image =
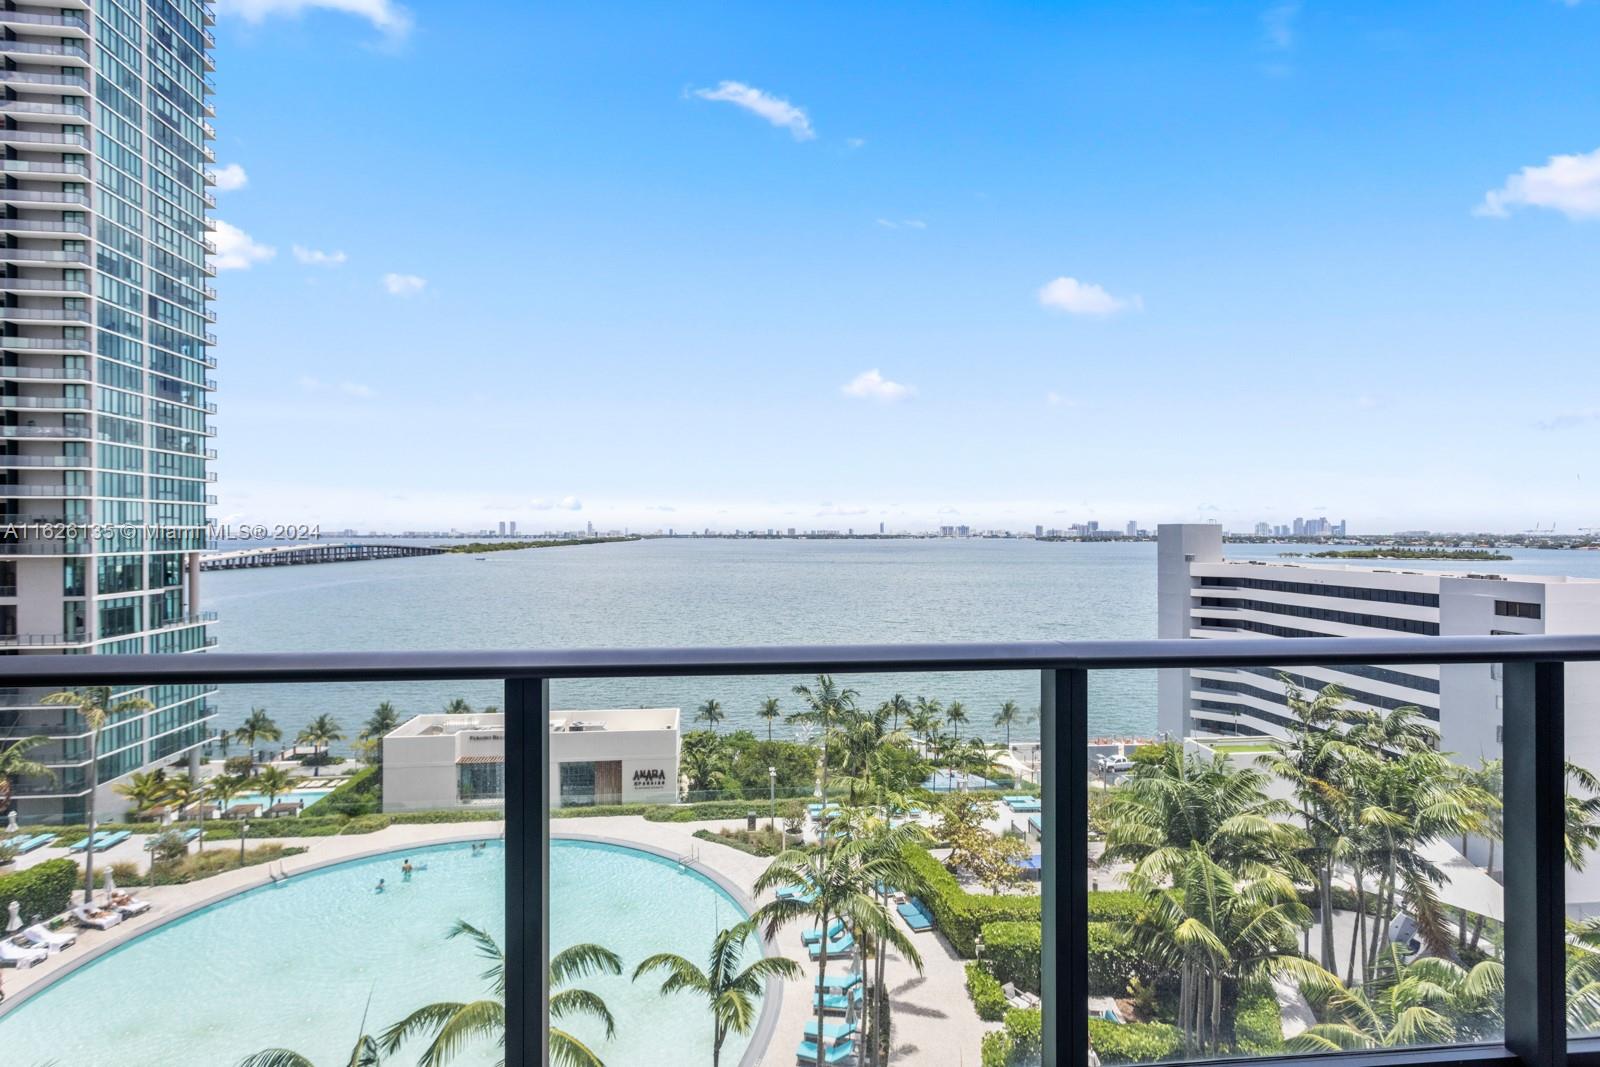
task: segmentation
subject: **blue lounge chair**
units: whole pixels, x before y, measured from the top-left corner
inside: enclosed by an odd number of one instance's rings
[[[1008,804],[1035,802],[1037,798],[1030,795],[1019,794],[1017,795],[1005,795],[1002,799]]]
[[[796,900],[806,903],[814,902],[817,895],[814,888],[798,885],[791,885],[780,888],[776,893],[777,898],[781,900]]]
[[[822,932],[814,927],[802,932],[802,943],[808,945],[814,944],[822,941]],[[838,938],[845,928],[842,919],[835,919],[829,924],[827,936],[831,939]]]
[[[924,932],[932,929],[934,925],[933,918],[915,897],[905,903],[897,906],[897,911],[913,932]]]
[[[102,840],[92,846],[96,852],[106,851],[131,837],[131,831],[121,830],[109,834]]]
[[[855,940],[851,934],[845,933],[840,938],[828,940],[827,945],[827,951],[830,959],[844,956],[850,953],[855,948]],[[821,958],[823,946],[821,942],[808,946],[811,960],[817,960]]]
[[[185,844],[189,843],[199,836],[201,831],[197,828],[189,828],[183,832],[182,839]]]
[[[92,846],[98,851],[102,846],[103,840],[111,835],[104,831],[95,831],[92,835],[70,846],[70,852],[84,852]]]
[[[862,975],[858,973],[849,973],[847,974],[830,974],[825,977],[820,977],[814,981],[814,989],[823,989],[833,992],[843,993],[862,983]]]
[[[828,1064],[841,1064],[854,1059],[855,1054],[853,1040],[844,1040],[823,1050],[823,1063]],[[797,1051],[797,1063],[802,1064],[815,1064],[817,1056],[817,1045],[811,1041],[801,1041]]]
[[[819,1007],[825,1012],[845,1014],[852,1008],[860,1010],[864,1001],[864,988],[858,984],[846,992],[840,993],[813,993],[813,1011]]]
[[[846,1022],[826,1023],[823,1029],[824,1039],[830,1043],[837,1042],[847,1038],[855,1038],[858,1028],[856,1024]],[[815,1041],[818,1030],[817,1021],[813,1019],[807,1022],[804,1036],[807,1041]]]
[[[47,845],[56,839],[57,835],[53,833],[42,833],[24,839],[16,844],[15,850],[18,855],[26,854]]]

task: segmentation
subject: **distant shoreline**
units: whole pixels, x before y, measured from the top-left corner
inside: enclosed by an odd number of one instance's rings
[[[1330,550],[1308,553],[1283,553],[1282,557],[1333,559],[1386,560],[1390,561],[1419,560],[1506,561],[1514,559],[1511,555],[1486,550],[1448,549],[1350,549],[1346,550]]]
[[[473,542],[462,545],[443,546],[446,553],[463,554],[478,554],[491,552],[572,546],[639,541],[641,537],[637,535],[590,537],[570,539],[549,539],[518,541]]]

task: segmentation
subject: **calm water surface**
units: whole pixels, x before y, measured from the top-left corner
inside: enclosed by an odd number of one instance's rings
[[[448,650],[652,646],[1150,638],[1156,636],[1154,543],[1047,543],[989,540],[843,541],[757,541],[677,539],[462,555],[212,573],[203,576],[205,604],[222,614],[216,631],[225,651]],[[478,707],[503,703],[499,686],[489,683],[397,685],[229,686],[221,693],[222,725],[235,726],[253,704],[266,707],[290,736],[314,715],[328,711],[352,734],[378,701],[390,699],[405,713],[437,710],[457,695]],[[568,680],[551,686],[557,707],[676,706],[689,718],[708,697],[721,701],[728,717],[722,728],[766,729],[753,713],[763,697],[778,696],[787,712],[801,706],[789,688],[804,678]],[[998,738],[991,719],[1002,702],[1011,698],[1030,711],[1038,705],[1038,675],[1019,671],[982,674],[859,675],[847,680],[872,705],[897,692],[965,702],[973,729]],[[1155,676],[1147,672],[1105,673],[1091,682],[1091,731],[1107,735],[1150,734],[1155,728]],[[1406,567],[1600,577],[1600,552],[1513,551],[1514,561],[1476,564],[1406,562]],[[1231,558],[1274,558],[1295,546],[1229,545]],[[1037,726],[1013,727],[1013,737],[1034,738]]]

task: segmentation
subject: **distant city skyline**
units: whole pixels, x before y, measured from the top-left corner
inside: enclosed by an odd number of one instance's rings
[[[475,70],[474,94],[512,109],[461,109],[457,93],[416,93],[432,70],[482,46],[481,22],[434,1],[252,0],[219,9],[219,230],[219,520],[401,526],[482,515],[481,525],[573,513],[576,525],[1011,525],[1219,520],[1232,529],[1326,513],[1360,530],[1596,527],[1600,416],[1593,282],[1600,157],[1590,101],[1600,92],[1600,4],[1531,3],[1461,13],[1451,4],[991,5],[920,10],[913,41],[900,12],[834,2],[789,9],[607,3],[575,7],[488,3],[493,34],[523,61]],[[419,236],[420,205],[437,202],[444,222]]]

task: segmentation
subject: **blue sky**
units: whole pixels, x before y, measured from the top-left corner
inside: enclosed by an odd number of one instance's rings
[[[384,527],[525,527],[930,527],[1216,520],[1235,526],[1323,513],[1358,530],[1600,527],[1600,3],[1052,3],[786,5],[220,0],[216,73],[224,271],[219,276],[220,520]]]

